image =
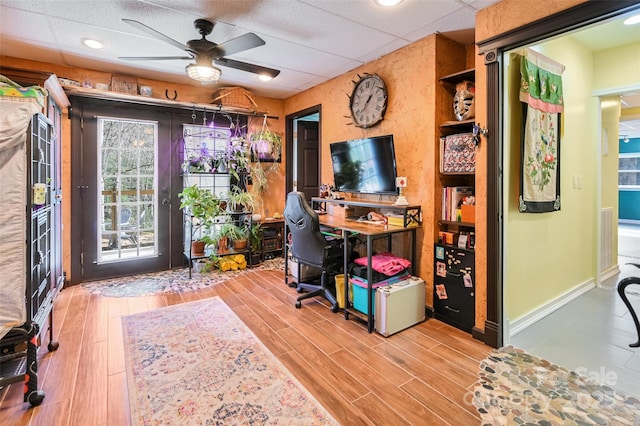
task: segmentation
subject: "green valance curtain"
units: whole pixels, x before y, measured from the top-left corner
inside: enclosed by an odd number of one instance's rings
[[[563,112],[562,74],[565,70],[565,66],[546,57],[530,49],[525,49],[520,64],[521,81],[520,88],[520,101],[526,103],[530,106],[541,111],[551,113],[556,113]]]

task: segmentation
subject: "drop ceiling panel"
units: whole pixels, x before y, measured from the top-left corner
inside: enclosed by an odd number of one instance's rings
[[[2,34],[11,34],[13,39],[20,39],[30,44],[39,44],[48,46],[52,46],[55,39],[55,35],[50,26],[46,16],[26,11],[18,10],[13,10],[11,14],[7,13],[0,13],[0,26]],[[25,30],[26,29],[37,29],[37,31]],[[25,22],[28,22],[28,26],[25,26]]]
[[[496,0],[405,0],[397,8],[383,9],[373,4],[373,0],[50,0],[0,0],[0,53],[9,56],[101,70],[111,73],[135,75],[142,78],[200,85],[186,77],[184,68],[189,60],[163,61],[123,61],[118,56],[183,56],[185,52],[123,22],[122,17],[137,20],[182,43],[200,36],[192,24],[196,18],[205,18],[217,22],[208,39],[219,44],[248,32],[254,32],[266,41],[267,45],[235,54],[229,58],[282,70],[281,74],[270,83],[259,82],[253,74],[221,67],[223,72],[220,85],[242,85],[262,96],[283,98],[338,76],[437,31],[464,44],[472,43],[476,11],[491,5]],[[629,36],[620,37],[625,30],[605,27],[598,33],[584,35],[583,42],[601,49],[623,44]],[[106,45],[101,51],[92,51],[79,43],[84,37],[95,37]],[[640,33],[633,27],[626,33],[633,32],[637,41]]]
[[[465,7],[454,1],[442,1],[406,0],[393,8],[384,8],[375,4],[371,1],[354,1],[330,0],[319,2],[301,0],[311,6],[345,18],[350,21],[372,28],[377,28],[384,32],[401,38],[406,34],[416,31],[427,23],[454,12]]]
[[[233,56],[234,59],[242,57],[250,52],[253,59],[262,63],[269,64],[276,64],[282,69],[288,69],[307,73],[315,75],[326,75],[331,69],[344,64],[350,61],[348,57],[343,57],[327,52],[314,50],[301,45],[269,37],[265,37],[269,50],[258,48]]]
[[[408,34],[406,34],[406,38],[414,41],[423,38],[427,35],[435,33],[445,33],[447,32],[474,28],[475,24],[475,13],[472,9],[466,8],[460,8],[454,13],[449,14],[429,23],[415,31]],[[474,42],[473,37],[469,40],[455,40],[464,44],[470,44]]]
[[[259,3],[254,9],[251,17],[239,17],[235,22],[238,26],[249,27],[253,28],[257,34],[288,41],[323,52],[329,52],[338,56],[352,57],[361,50],[371,50],[381,44],[387,43],[394,38],[385,32],[368,27],[315,7],[299,2],[275,0],[268,0]],[[356,4],[364,4],[361,0]]]

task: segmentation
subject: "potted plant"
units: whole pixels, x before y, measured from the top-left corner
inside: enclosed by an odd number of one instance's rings
[[[247,148],[245,139],[241,137],[233,137],[227,149],[225,156],[228,171],[236,180],[240,180],[240,174],[249,170],[250,166],[250,158],[248,148]]]
[[[236,235],[233,241],[233,246],[235,250],[246,250],[249,244],[250,229],[248,224],[239,225],[236,231]]]
[[[182,167],[184,172],[197,173],[208,173],[211,169],[211,162],[212,158],[210,153],[207,147],[201,147],[197,152],[189,153],[188,158],[183,164]]]
[[[217,151],[211,159],[211,168],[214,173],[228,173],[228,166],[227,168],[228,161],[226,153],[227,152]]]
[[[181,200],[180,208],[183,212],[191,217],[191,234],[192,238],[197,235],[202,236],[193,241],[192,240],[191,255],[200,255],[204,254],[204,247],[206,243],[206,237],[217,216],[221,215],[223,212],[220,206],[220,201],[216,195],[211,191],[194,185],[184,188],[178,195]]]
[[[249,235],[249,228],[244,225],[239,225],[229,222],[222,225],[217,236],[222,237],[226,237],[233,242],[234,250],[241,250],[246,248]],[[244,248],[243,245],[243,240],[244,242]]]
[[[252,133],[249,138],[249,146],[251,153],[251,158],[254,162],[251,166],[250,174],[253,184],[254,191],[260,194],[268,188],[268,181],[267,177],[269,173],[277,171],[279,167],[282,150],[282,138],[280,134],[270,131],[264,127],[258,132]],[[271,165],[266,167],[262,163],[269,161]]]
[[[227,198],[228,205],[232,210],[237,211],[256,211],[259,209],[261,202],[261,198],[255,193],[251,192],[243,191],[238,187],[233,187],[229,192]]]
[[[281,135],[268,129],[263,128],[258,132],[252,133],[249,140],[250,149],[257,161],[266,160],[277,162],[280,158],[282,149],[282,139]]]

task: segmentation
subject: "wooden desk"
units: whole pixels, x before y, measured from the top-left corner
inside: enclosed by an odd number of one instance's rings
[[[372,266],[373,244],[375,239],[387,238],[387,251],[392,252],[392,235],[396,233],[404,233],[409,232],[412,238],[411,245],[411,271],[412,275],[417,275],[417,270],[414,266],[416,254],[416,232],[418,226],[404,227],[389,225],[380,225],[363,222],[327,215],[319,215],[320,224],[342,230],[344,242],[344,273],[345,277],[344,296],[345,306],[344,313],[345,319],[349,319],[349,313],[355,313],[348,308],[349,298],[348,264],[350,251],[349,244],[349,238],[350,234],[357,234],[366,236],[367,254],[367,281],[368,285],[367,294],[367,303],[368,309],[366,319],[367,329],[370,334],[374,328],[372,292],[373,276]],[[361,319],[357,315],[356,318]]]
[[[415,226],[421,224],[421,205],[397,205],[391,202],[383,202],[356,200],[341,200],[326,198],[312,197],[312,204],[314,209],[318,209],[325,212],[327,211],[327,205],[334,205],[388,211],[393,212],[402,216],[402,223],[406,226],[410,225]]]

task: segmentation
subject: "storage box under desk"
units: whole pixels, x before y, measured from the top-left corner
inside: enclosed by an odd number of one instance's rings
[[[379,333],[386,337],[410,327],[426,319],[425,302],[426,293],[425,282],[418,277],[411,277],[410,279],[379,288],[375,295],[375,330]]]
[[[301,264],[294,258],[288,258],[288,270],[290,275],[293,279],[293,282],[298,283],[306,280],[311,278],[315,278],[320,276],[322,272],[320,269],[314,268],[307,265]]]

